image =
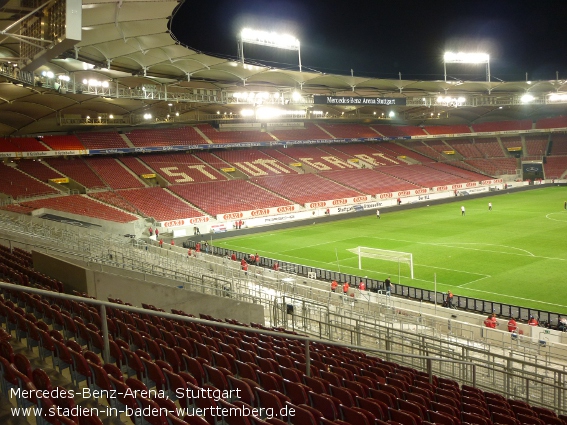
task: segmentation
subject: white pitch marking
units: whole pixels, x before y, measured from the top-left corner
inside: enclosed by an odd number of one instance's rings
[[[454,248],[459,249],[470,250],[484,252],[490,252],[500,254],[522,256],[526,256],[535,258],[544,259],[563,261],[567,261],[567,259],[563,258],[540,256],[534,254],[522,249],[504,245],[499,245],[479,243],[469,243],[472,244],[477,244],[499,246],[517,250],[524,251],[530,255],[527,255],[519,253],[489,250],[475,248],[463,247],[457,246],[450,243],[437,243],[423,242],[403,240],[386,238],[374,237],[367,237],[369,238],[399,242],[409,243],[426,245],[437,246],[445,246]]]
[[[551,215],[559,214],[563,214],[566,212],[564,211],[560,212],[550,213],[546,214],[545,218],[552,221],[555,221],[563,223],[567,223],[567,220],[561,220],[549,217]]]
[[[517,299],[524,301],[534,302],[535,301],[542,304],[550,305],[565,308],[567,308],[567,306],[559,304],[546,302],[527,298],[519,297],[507,294],[503,294],[487,291],[475,289],[471,289],[467,288],[468,291],[471,291],[484,293],[492,295],[496,295],[504,297],[512,298]]]

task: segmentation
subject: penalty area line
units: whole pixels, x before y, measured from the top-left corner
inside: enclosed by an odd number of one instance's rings
[[[542,304],[554,306],[558,307],[567,308],[567,306],[560,304],[547,302],[521,297],[511,295],[507,294],[502,294],[494,292],[482,290],[467,288],[468,291],[472,291],[477,292],[493,295],[516,299],[524,301],[541,303]]]

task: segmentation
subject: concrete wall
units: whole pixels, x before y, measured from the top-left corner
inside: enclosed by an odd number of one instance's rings
[[[167,311],[178,309],[198,316],[200,312],[220,319],[229,318],[245,323],[253,322],[264,324],[264,306],[233,300],[226,297],[210,295],[178,288],[179,282],[154,276],[144,275],[140,273],[98,264],[90,264],[77,260],[62,259],[54,256],[32,251],[34,269],[59,279],[65,284],[66,292],[72,292],[72,289],[83,292],[102,300],[110,298],[119,298],[141,308],[142,303],[152,304]]]
[[[47,254],[32,250],[32,256],[33,266],[35,270],[60,281],[64,284],[65,292],[71,294],[73,290],[80,292],[88,292],[88,279],[89,271],[83,267],[59,260],[52,256]]]

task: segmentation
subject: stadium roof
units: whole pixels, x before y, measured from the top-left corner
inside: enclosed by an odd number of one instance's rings
[[[82,40],[71,49],[37,69],[36,74],[52,72],[54,76],[67,75],[75,85],[72,91],[54,90],[54,81],[37,78],[34,84],[24,84],[10,76],[8,61],[16,63],[20,55],[20,41],[8,35],[19,31],[18,20],[31,11],[31,7],[22,7],[20,0],[0,2],[0,30],[5,36],[0,42],[0,61],[5,63],[4,71],[0,76],[0,134],[27,134],[58,131],[88,130],[83,126],[60,126],[62,116],[140,115],[148,110],[161,120],[174,110],[180,113],[178,121],[196,120],[218,112],[238,114],[244,104],[226,101],[226,93],[240,91],[264,91],[286,93],[298,90],[306,97],[317,94],[334,95],[421,98],[443,95],[490,96],[496,101],[478,103],[477,107],[444,108],[410,105],[396,108],[398,118],[411,123],[421,122],[435,112],[446,123],[469,123],[480,120],[502,120],[536,118],[561,114],[565,111],[564,105],[513,105],[509,100],[511,96],[528,92],[536,96],[567,90],[567,81],[510,82],[456,81],[423,81],[369,78],[280,69],[241,63],[233,59],[213,56],[182,46],[169,31],[170,22],[180,4],[176,1],[124,0],[118,2],[82,0]],[[390,109],[364,106],[333,106],[323,107],[330,116],[340,116],[344,112],[353,119]],[[82,80],[106,81],[111,90],[77,90]],[[197,100],[191,97],[198,89],[214,94]],[[142,87],[153,88],[140,96],[135,90]],[[310,105],[298,103],[287,107],[305,109]]]

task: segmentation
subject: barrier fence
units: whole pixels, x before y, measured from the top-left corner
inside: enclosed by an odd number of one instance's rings
[[[560,316],[566,316],[567,312],[561,313],[502,303],[457,295],[453,296],[453,306],[463,310],[488,315],[493,313],[506,318],[513,317],[527,322],[530,316],[537,317],[540,324],[557,324]],[[280,269],[306,278],[312,276],[317,279],[331,282],[335,280],[340,283],[348,282],[351,287],[357,288],[360,282],[364,282],[368,291],[375,292],[384,290],[384,281],[298,264],[269,258],[261,257],[259,265],[266,268],[273,268],[274,263],[278,263]],[[392,294],[409,299],[442,305],[446,298],[445,293],[405,285],[392,282],[394,284],[391,290]],[[235,254],[238,260],[248,259],[250,254],[214,246],[209,246],[210,253],[219,256],[231,256]],[[185,244],[194,250],[196,242],[189,240]]]

